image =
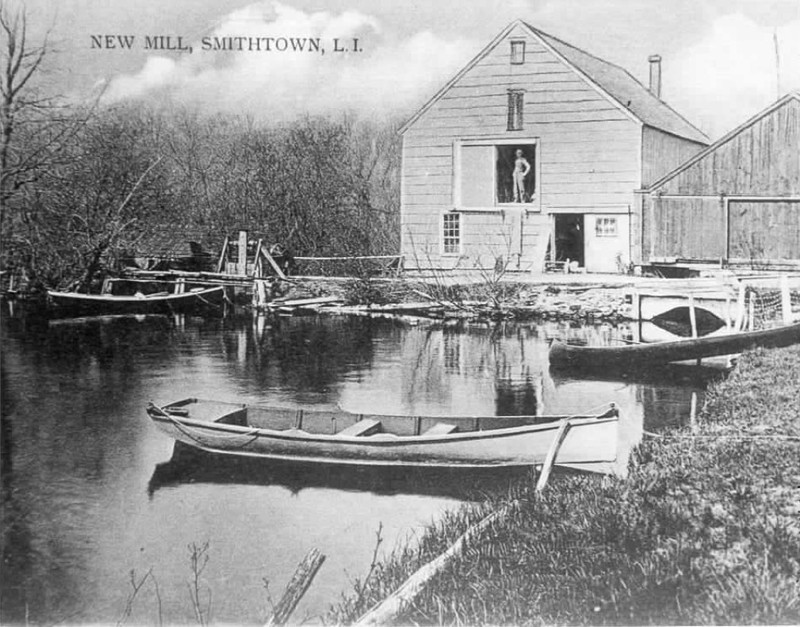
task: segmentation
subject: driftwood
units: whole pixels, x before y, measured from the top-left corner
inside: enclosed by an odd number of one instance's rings
[[[403,585],[359,619],[354,625],[361,626],[389,624],[401,614],[415,599],[431,579],[437,575],[453,560],[462,554],[467,544],[477,539],[491,524],[513,512],[519,505],[519,501],[514,501],[490,514],[467,530],[453,545],[436,558],[419,569],[405,581]],[[538,494],[545,488],[559,451],[571,426],[570,419],[565,419],[560,424],[540,472],[535,490]]]
[[[268,307],[279,308],[308,307],[307,306],[327,304],[342,302],[343,298],[335,296],[327,296],[323,297],[319,297],[302,299],[282,300],[274,300],[266,304]]]
[[[325,556],[316,549],[312,549],[299,564],[282,597],[275,607],[272,615],[266,623],[267,627],[277,626],[286,624],[292,613],[301,599],[312,583],[313,579],[325,560]]]
[[[430,580],[445,568],[450,562],[461,554],[469,543],[477,539],[495,521],[505,516],[518,505],[515,501],[503,508],[490,514],[471,527],[449,548],[442,554],[418,570],[397,590],[368,612],[354,624],[360,626],[389,624],[407,608]]]

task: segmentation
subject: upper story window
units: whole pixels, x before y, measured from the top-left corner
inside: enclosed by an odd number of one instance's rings
[[[523,64],[525,60],[525,41],[511,41],[510,44],[511,48],[510,61],[513,65],[519,64]]]
[[[508,131],[522,130],[523,126],[524,102],[524,90],[508,90],[508,106],[507,129]]]
[[[539,200],[538,192],[539,164],[537,143],[533,138],[514,140],[504,139],[468,140],[456,146],[456,176],[454,182],[454,204],[458,210],[482,209],[487,210],[510,205],[524,205],[526,209],[536,211]]]

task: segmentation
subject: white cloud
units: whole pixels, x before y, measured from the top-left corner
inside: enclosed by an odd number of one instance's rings
[[[781,95],[800,88],[800,21],[786,23],[775,30],[758,24],[741,14],[732,14],[717,19],[706,37],[696,44],[683,50],[672,58],[665,59],[664,88],[666,99],[715,138],[734,128],[778,98],[775,45],[774,38],[777,34],[780,59]]]
[[[465,64],[481,45],[464,39],[445,40],[426,30],[402,39],[392,38],[375,18],[356,11],[308,13],[276,2],[263,2],[250,5],[227,15],[208,37],[319,38],[325,54],[314,52],[203,51],[201,38],[192,42],[194,52],[174,59],[152,55],[138,73],[114,77],[105,96],[108,101],[167,93],[174,99],[202,105],[204,109],[241,112],[279,121],[304,113],[321,114],[349,109],[368,114],[378,112],[411,112]],[[334,53],[333,38],[338,38],[341,46],[352,47],[353,38],[358,38],[362,52]]]

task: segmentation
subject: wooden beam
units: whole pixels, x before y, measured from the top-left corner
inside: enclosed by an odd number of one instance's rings
[[[267,260],[275,271],[277,276],[281,279],[286,280],[286,276],[280,267],[271,255],[266,249],[267,248],[262,248],[261,251],[262,254]]]
[[[224,264],[226,259],[229,242],[229,238],[230,237],[226,236],[223,244],[221,253],[216,268],[216,273],[221,273],[224,268]]]
[[[297,605],[310,586],[316,574],[326,559],[317,549],[312,549],[299,564],[282,597],[276,605],[272,615],[266,623],[266,627],[274,627],[286,624]]]
[[[564,419],[559,426],[547,454],[541,470],[539,476],[535,489],[537,493],[542,491],[545,488],[560,449],[571,426],[570,419]]]
[[[493,523],[506,515],[519,505],[516,501],[490,514],[471,527],[452,545],[446,551],[411,575],[398,589],[364,615],[354,624],[358,626],[377,625],[388,625],[395,619],[410,605],[431,579],[444,569],[447,565],[462,553],[467,544],[477,539]]]

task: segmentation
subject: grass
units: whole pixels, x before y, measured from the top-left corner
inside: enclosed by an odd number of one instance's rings
[[[515,486],[506,494],[446,516],[426,534],[418,548],[403,548],[378,566],[355,604],[346,599],[328,615],[331,622],[351,622],[397,587],[412,572],[447,548],[466,528],[488,512],[515,498],[521,505],[431,584],[398,621],[402,624],[623,624],[800,624],[800,393],[800,346],[786,349],[746,353],[729,378],[712,386],[694,432],[680,429],[662,438],[645,440],[638,448],[627,479],[572,475],[555,478],[543,495],[534,495],[532,479]]]

